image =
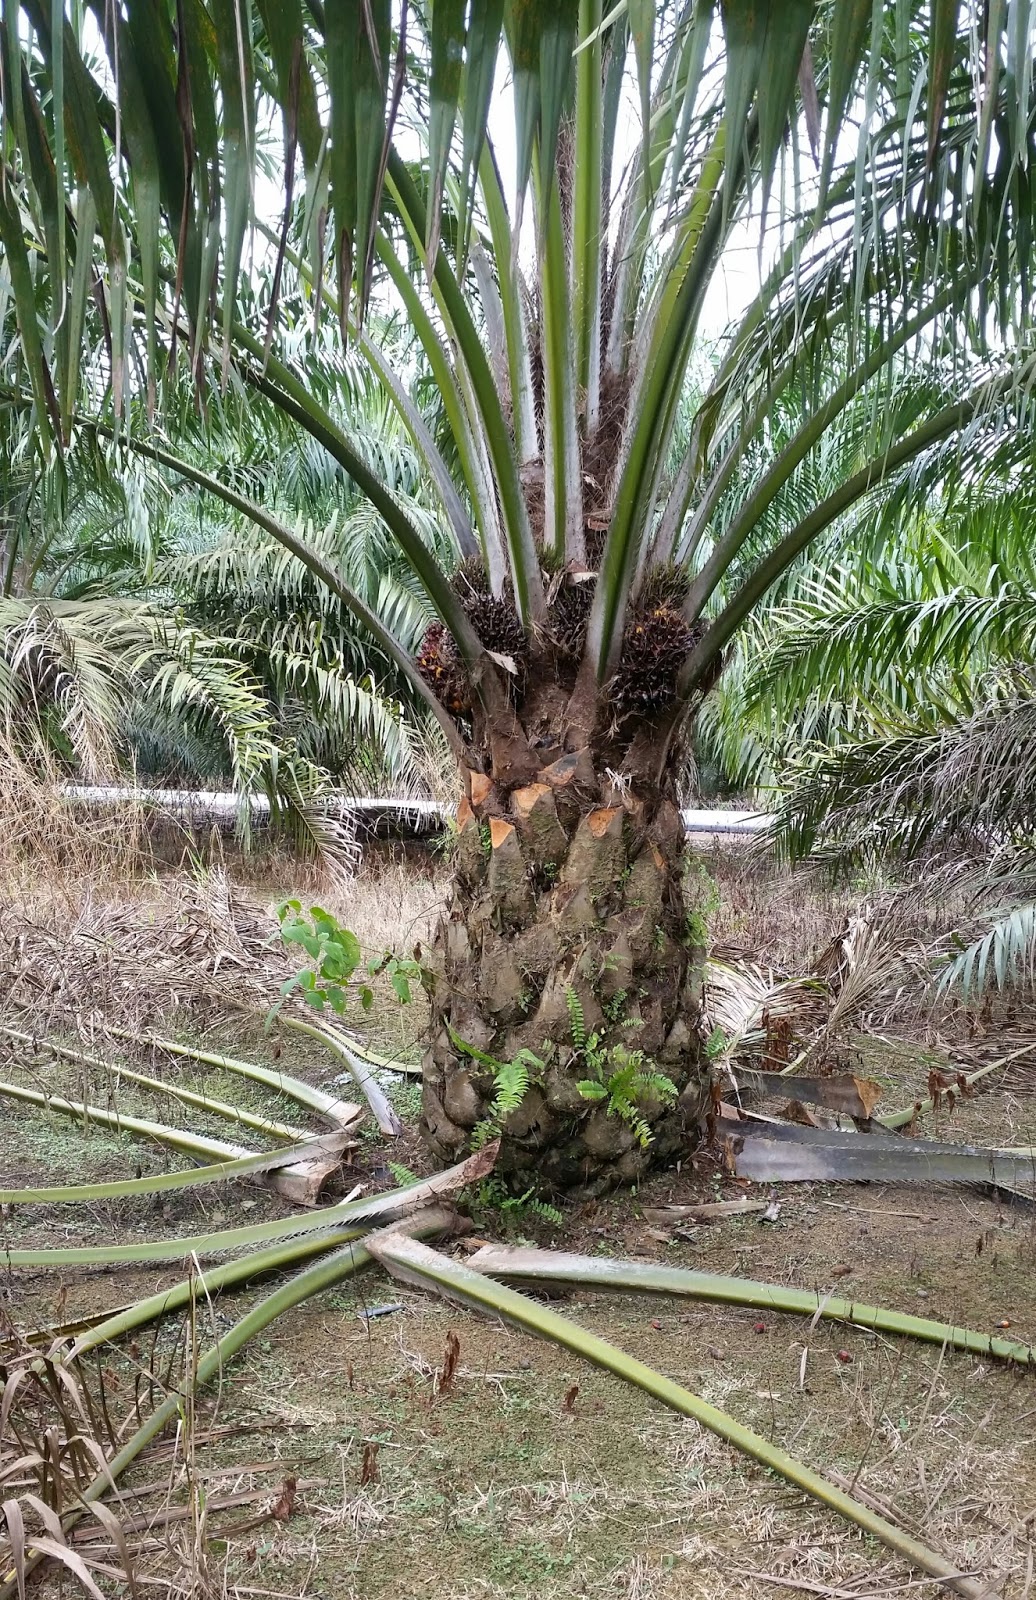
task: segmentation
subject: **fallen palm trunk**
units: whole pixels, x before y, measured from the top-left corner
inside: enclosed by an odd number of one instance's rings
[[[462,1304],[489,1312],[554,1342],[637,1387],[678,1413],[688,1416],[871,1534],[885,1545],[968,1600],[994,1600],[989,1590],[964,1576],[939,1553],[931,1549],[723,1411],[552,1310],[390,1229],[370,1237],[366,1243],[371,1255],[403,1282],[431,1289]]]
[[[780,1073],[756,1071],[751,1069],[728,1067],[728,1071],[740,1092],[747,1088],[760,1096],[786,1098],[792,1091],[796,1100],[805,1104],[817,1106],[862,1120],[870,1120],[882,1090],[873,1080],[852,1075],[824,1078],[795,1078],[793,1089],[789,1088],[788,1078]]]
[[[132,1179],[103,1181],[95,1184],[71,1185],[21,1189],[0,1190],[0,1204],[96,1203],[120,1198],[149,1196],[180,1189],[248,1178],[290,1165],[309,1155],[313,1156],[350,1149],[350,1144],[340,1132],[305,1139],[297,1146],[276,1151],[245,1155],[196,1168]]]
[[[154,1092],[174,1098],[184,1104],[288,1143],[295,1143],[307,1137],[305,1130],[253,1114],[244,1109],[165,1081],[153,1078],[127,1067],[57,1043],[49,1039],[41,1039],[6,1026],[0,1026],[0,1034],[101,1073],[136,1083]]]
[[[232,1162],[258,1153],[198,1134],[117,1111],[112,1111],[83,1102],[70,1102],[61,1097],[0,1082],[0,1094],[75,1118],[86,1125],[93,1123],[120,1134],[126,1133],[151,1140],[189,1155],[206,1157],[211,1161]],[[305,1152],[300,1158],[297,1154],[290,1162],[271,1165],[265,1170],[264,1183],[291,1202],[309,1206],[314,1205],[327,1178],[340,1164],[341,1153],[349,1141],[345,1130],[322,1140],[307,1140],[293,1149]]]
[[[725,1275],[699,1272],[621,1259],[588,1257],[566,1252],[487,1246],[476,1253],[468,1264],[475,1270],[493,1278],[579,1288],[663,1295],[813,1317],[907,1337],[1028,1366],[1036,1366],[1036,1351],[1033,1347],[980,1332],[819,1293]]]
[[[1019,1048],[991,1063],[987,1064],[968,1074],[961,1073],[955,1083],[949,1085],[950,1093],[958,1083],[963,1092],[968,1091],[996,1071],[1022,1056],[1036,1051],[1036,1041]],[[916,1102],[912,1106],[877,1119],[885,1128],[894,1129],[910,1126],[918,1116],[930,1112],[936,1108],[936,1098],[932,1096]],[[940,1100],[946,1100],[948,1091],[944,1090],[940,1092]]]
[[[495,1141],[451,1168],[404,1187],[319,1210],[307,1216],[293,1216],[269,1222],[188,1237],[133,1244],[33,1250],[0,1250],[0,1264],[6,1267],[56,1268],[87,1265],[107,1266],[181,1260],[191,1255],[206,1256],[240,1250],[317,1230],[359,1224],[382,1225],[409,1214],[486,1177],[494,1165],[500,1141]]]
[[[361,1115],[360,1108],[288,1074],[241,1059],[203,1051],[152,1035],[141,1034],[109,1025],[106,1029],[112,1036],[212,1066],[251,1079],[284,1096],[338,1126],[352,1128]]]
[[[291,1278],[253,1308],[212,1347],[201,1356],[194,1371],[158,1407],[80,1494],[81,1503],[60,1519],[64,1536],[86,1513],[87,1508],[99,1502],[146,1447],[184,1408],[188,1396],[221,1375],[226,1365],[252,1339],[286,1311],[335,1284],[370,1262],[371,1257],[361,1244],[350,1244],[327,1260],[319,1262]],[[17,1569],[4,1573],[0,1582],[0,1600],[10,1600],[24,1590],[24,1580],[45,1558],[46,1553],[37,1553],[22,1561]],[[440,1220],[437,1213],[434,1218],[414,1217],[408,1225],[415,1231],[435,1230]]]
[[[371,1067],[356,1054],[342,1035],[329,1025],[314,1025],[282,1013],[280,1019],[283,1025],[321,1043],[346,1065],[353,1080],[366,1099],[382,1133],[389,1137],[397,1137],[403,1133],[403,1125],[383,1090],[374,1077]]]

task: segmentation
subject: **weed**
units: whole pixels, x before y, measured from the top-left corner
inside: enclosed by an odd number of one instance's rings
[[[685,903],[694,900],[694,908],[686,912],[684,930],[686,942],[692,946],[703,947],[709,943],[709,918],[721,907],[719,885],[698,857],[690,856],[684,875],[683,892]]]
[[[641,1050],[627,1051],[622,1045],[616,1045],[594,1060],[595,1076],[578,1082],[579,1093],[589,1101],[606,1102],[607,1114],[617,1116],[628,1125],[641,1146],[646,1149],[654,1136],[641,1110],[643,1100],[651,1098],[671,1105],[676,1099],[676,1087],[667,1076],[651,1069],[653,1065]],[[605,1077],[608,1066],[614,1069]]]
[[[616,1115],[630,1127],[641,1146],[645,1148],[652,1142],[653,1134],[640,1106],[647,1098],[672,1104],[676,1097],[676,1087],[666,1075],[657,1071],[641,1049],[630,1051],[620,1043],[608,1044],[597,1031],[587,1033],[584,1009],[576,991],[570,986],[565,990],[574,1047],[577,1055],[591,1075],[578,1081],[577,1088],[585,1100],[606,1103],[607,1116]],[[612,1019],[620,1030],[633,1026],[634,1019]]]
[[[422,1109],[422,1085],[418,1079],[408,1079],[391,1088],[390,1097],[394,1108],[404,1123],[413,1124],[419,1119]]]
[[[625,1009],[628,996],[626,989],[621,989],[601,1005],[602,1009],[607,1020],[614,1025],[619,1023]]]
[[[720,1026],[713,1028],[706,1042],[705,1049],[707,1057],[710,1061],[715,1061],[723,1055],[727,1048],[729,1041],[727,1034]]]
[[[282,939],[286,944],[299,946],[310,958],[311,966],[299,970],[281,986],[282,1004],[297,988],[308,1005],[321,1012],[327,1004],[339,1015],[347,1009],[346,987],[361,961],[361,944],[354,934],[341,926],[333,915],[317,905],[311,906],[308,915],[303,914],[300,902],[291,898],[277,907]],[[368,1011],[374,1003],[373,991],[366,985],[358,995],[363,1009]]]
[[[507,1117],[521,1106],[533,1076],[543,1072],[544,1062],[530,1050],[522,1048],[511,1061],[502,1062],[462,1040],[451,1027],[449,1036],[457,1049],[489,1070],[493,1076],[495,1088],[494,1098],[484,1119],[476,1125],[472,1137],[473,1149],[479,1149],[498,1135]]]
[[[480,1212],[491,1211],[498,1212],[503,1220],[519,1224],[525,1220],[533,1217],[560,1227],[564,1220],[561,1212],[555,1207],[537,1198],[532,1187],[520,1195],[511,1194],[500,1179],[485,1179],[479,1186],[471,1202],[473,1209]]]
[[[361,945],[356,935],[341,925],[332,913],[317,905],[310,906],[307,916],[296,898],[282,902],[277,909],[282,939],[286,944],[300,946],[310,958],[311,966],[300,969],[281,985],[282,1004],[297,988],[308,1005],[321,1012],[327,1004],[338,1014],[344,1014],[348,1003],[347,986],[361,963]],[[412,999],[412,982],[423,981],[423,969],[417,960],[386,952],[367,961],[367,973],[371,978],[385,972],[401,1004],[409,1004]],[[358,997],[363,1011],[369,1011],[374,1004],[374,992],[368,983],[360,983]],[[271,1019],[280,1010],[278,1005],[271,1013]]]

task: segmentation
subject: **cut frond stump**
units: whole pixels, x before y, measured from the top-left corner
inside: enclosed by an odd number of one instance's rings
[[[520,840],[514,824],[493,816],[489,821],[490,839],[488,882],[495,914],[499,919],[501,927],[513,928],[522,927],[533,913],[534,903]]]
[[[511,795],[512,813],[521,838],[526,857],[530,865],[540,868],[551,866],[564,860],[568,850],[568,840],[560,822],[552,789],[547,783],[538,783],[515,790]]]

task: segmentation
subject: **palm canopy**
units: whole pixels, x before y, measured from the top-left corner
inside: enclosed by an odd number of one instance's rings
[[[1031,240],[1031,36],[1028,4],[846,0],[762,6],[743,0],[662,5],[542,4],[321,6],[221,0],[174,8],[160,0],[72,12],[57,34],[39,0],[23,0],[3,13],[3,183],[0,230],[25,375],[41,446],[58,448],[107,394],[113,428],[164,471],[180,472],[256,521],[335,592],[438,715],[459,756],[510,783],[529,780],[529,748],[586,744],[636,776],[657,778],[672,740],[743,620],[813,539],[851,527],[853,508],[879,491],[913,495],[946,475],[963,439],[972,456],[1017,433],[1032,373],[1026,320]],[[254,394],[329,451],[380,511],[443,625],[419,659],[296,526],[231,481],[139,436],[171,357],[186,347],[200,390],[207,371]],[[313,352],[326,348],[328,313],[340,320],[400,411],[439,494],[464,569],[456,581],[326,401]],[[767,215],[757,292],[713,355],[710,379],[690,389],[704,302],[728,251]],[[362,323],[367,299],[380,292],[402,302],[438,391],[431,409]],[[515,114],[515,179],[502,176],[486,127],[495,76],[508,63]],[[260,154],[276,178],[283,215],[257,221],[270,250],[241,271]],[[826,494],[811,492],[849,407],[860,425]],[[92,318],[102,325],[106,358],[84,373],[80,350]],[[641,130],[625,161],[618,161],[631,98],[641,103]],[[263,149],[274,107],[283,113],[284,157]],[[405,160],[405,123],[421,131],[419,160]],[[523,207],[536,238],[530,259],[519,228]]]

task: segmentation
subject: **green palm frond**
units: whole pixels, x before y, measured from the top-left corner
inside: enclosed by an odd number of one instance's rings
[[[215,734],[240,787],[248,787],[270,739],[267,705],[244,669],[217,641],[172,621],[167,613],[145,603],[125,601],[38,601],[9,599],[0,603],[0,712],[16,744],[53,743],[89,777],[110,776],[125,748],[125,735],[130,717],[145,721],[151,711],[172,723],[191,727],[196,735]]]
[[[823,836],[850,857],[881,850],[912,859],[926,851],[966,845],[973,855],[1031,830],[1032,754],[1036,732],[1036,698],[1030,676],[1020,674],[986,683],[984,698],[969,715],[958,716],[954,708],[929,707],[924,721],[906,721],[880,735],[803,752],[789,775],[789,790],[774,818],[778,842],[791,855],[807,854]]]
[[[770,620],[772,646],[754,672],[745,698],[750,709],[780,691],[782,700],[802,699],[813,693],[866,694],[869,685],[883,681],[893,669],[901,675],[905,668],[917,677],[979,670],[983,662],[1031,659],[1036,640],[1036,592],[1003,583],[988,593],[957,587],[940,594],[911,599],[891,593],[862,601],[855,599],[837,572],[812,585],[813,596],[774,611]]]
[[[939,992],[946,993],[958,990],[965,1000],[980,999],[993,984],[1000,990],[1025,983],[1031,988],[1036,984],[1036,903],[1030,902],[1004,911],[985,935],[975,941],[950,961],[939,982]]]
[[[751,0],[664,6],[437,5],[418,14],[393,73],[395,12],[387,1],[348,10],[219,1],[213,52],[190,26],[70,13],[58,35],[39,0],[21,0],[3,21],[3,132],[13,157],[2,222],[13,291],[4,326],[12,396],[37,428],[28,458],[43,462],[89,433],[147,461],[145,500],[127,477],[122,551],[137,546],[147,581],[168,568],[154,522],[212,521],[217,499],[227,536],[251,518],[306,570],[307,613],[341,614],[314,593],[323,586],[357,621],[341,660],[362,684],[367,632],[379,634],[369,676],[432,711],[458,756],[482,764],[516,689],[451,583],[459,559],[477,552],[494,600],[513,603],[531,645],[548,637],[557,574],[595,573],[581,667],[566,644],[572,723],[604,722],[629,631],[659,572],[677,562],[691,577],[673,633],[688,641],[663,736],[678,738],[747,620],[771,596],[799,604],[796,571],[811,546],[834,558],[864,521],[869,541],[948,484],[1016,467],[1032,431],[1030,131],[1033,45],[1018,9],[903,0],[892,27],[880,6],[788,3],[780,26]],[[433,614],[453,637],[476,722],[464,727],[412,668],[416,646]],[[702,320],[729,251],[744,232],[760,236],[760,283],[735,326],[703,336]],[[500,49],[513,72],[516,171],[501,173],[485,122]],[[939,650],[958,638],[943,601],[920,618],[885,617],[883,650],[915,635]],[[252,180],[263,132],[283,113],[285,153],[261,152],[280,193],[276,216],[257,218]],[[623,85],[637,82],[642,137],[622,162]],[[83,217],[66,227],[71,150]],[[191,82],[191,116],[183,117],[171,85]],[[226,43],[241,23],[236,74]]]

